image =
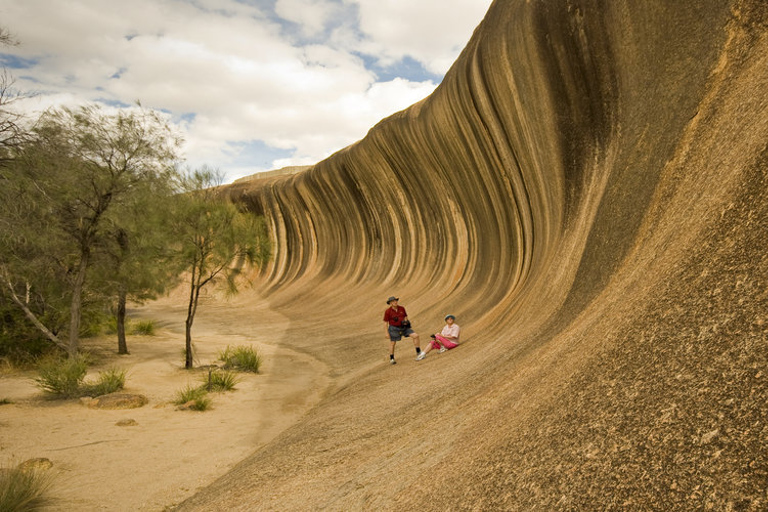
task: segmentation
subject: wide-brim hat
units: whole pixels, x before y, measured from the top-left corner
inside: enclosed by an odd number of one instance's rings
[[[387,304],[389,305],[392,301],[399,301],[399,298],[398,298],[394,296],[390,296],[387,300]]]

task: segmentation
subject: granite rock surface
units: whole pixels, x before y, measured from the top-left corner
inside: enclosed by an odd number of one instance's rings
[[[695,2],[616,0],[497,0],[434,95],[374,126],[366,138],[300,173],[241,182],[229,187],[230,197],[267,216],[276,240],[275,258],[259,279],[267,299],[292,321],[284,343],[326,361],[338,385],[304,420],[180,507],[189,510],[768,510],[768,71],[768,4],[761,0],[699,0]],[[387,344],[381,320],[387,295],[399,295],[421,337],[440,330],[444,313],[455,313],[465,341],[455,350],[414,363],[411,345],[400,343],[397,366],[386,365]]]

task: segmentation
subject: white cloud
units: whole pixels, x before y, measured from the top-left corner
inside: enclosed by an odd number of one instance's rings
[[[333,19],[341,15],[342,7],[340,4],[326,0],[276,0],[275,9],[276,14],[285,20],[293,22],[300,26],[304,35],[308,37],[316,36],[322,33]]]
[[[444,72],[481,18],[477,4],[489,4],[491,0],[455,0],[449,10],[436,1],[312,0],[277,0],[274,12],[235,0],[133,0],[129,2],[106,2],[102,0],[71,0],[67,2],[0,0],[0,20],[23,44],[5,51],[36,63],[29,68],[12,70],[21,89],[40,91],[36,99],[21,104],[33,108],[98,100],[114,104],[130,104],[139,99],[145,106],[170,112],[185,135],[187,159],[191,165],[211,164],[232,175],[241,175],[248,167],[247,158],[255,158],[251,172],[280,166],[314,163],[364,136],[368,129],[382,118],[425,97],[436,87],[432,81],[399,78],[380,83],[360,54],[390,65],[408,54],[433,72]],[[284,19],[297,24],[312,44],[296,41]],[[354,8],[358,8],[360,27],[352,25]],[[477,20],[467,22],[469,11]]]
[[[491,4],[491,0],[452,0],[448,2],[441,0],[345,0],[345,3],[358,5],[360,16],[360,29],[366,37],[366,52],[379,56],[383,64],[390,64],[408,56],[422,63],[428,71],[438,74],[444,74],[469,40],[474,29],[479,23]]]

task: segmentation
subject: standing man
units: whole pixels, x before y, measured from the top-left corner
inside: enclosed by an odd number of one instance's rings
[[[396,364],[394,353],[396,342],[400,340],[404,336],[412,338],[415,348],[417,356],[421,353],[419,342],[419,337],[410,326],[405,308],[398,305],[399,298],[392,296],[387,299],[388,307],[384,315],[384,321],[387,326],[387,334],[391,342],[390,353],[390,364]]]

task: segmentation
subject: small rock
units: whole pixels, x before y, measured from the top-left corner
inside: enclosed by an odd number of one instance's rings
[[[715,429],[715,430],[709,432],[703,435],[701,439],[701,444],[704,445],[708,444],[711,442],[719,435],[720,431],[719,429]]]
[[[53,463],[49,459],[45,458],[33,458],[27,460],[23,462],[18,465],[18,469],[25,473],[32,471],[47,470],[53,467]]]
[[[131,419],[122,419],[124,420],[120,420],[114,425],[119,426],[137,426],[138,424],[137,420]]]
[[[197,404],[196,400],[191,400],[177,407],[178,410],[190,410],[194,408]]]

